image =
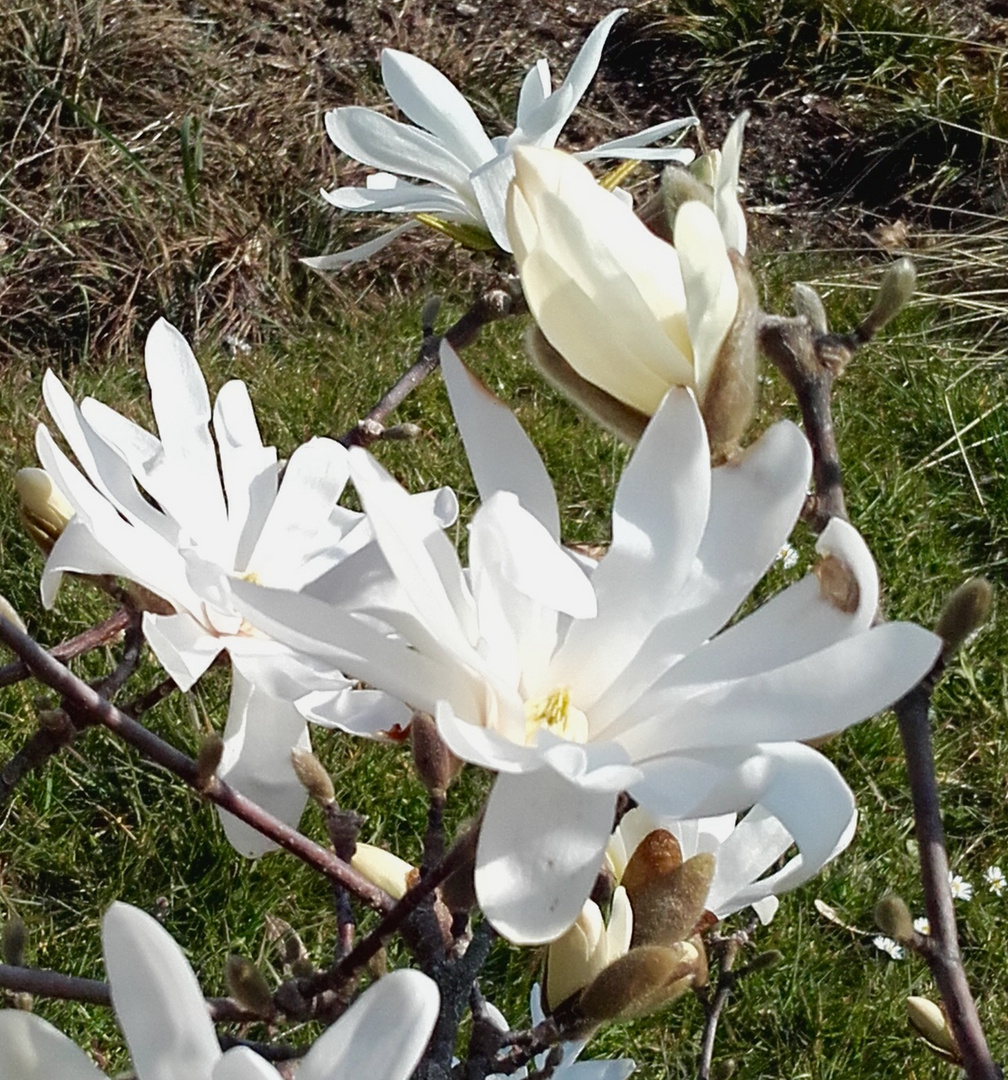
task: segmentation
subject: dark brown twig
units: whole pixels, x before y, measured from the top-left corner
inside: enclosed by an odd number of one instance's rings
[[[441,341],[447,341],[455,350],[461,350],[475,340],[483,326],[517,312],[520,302],[520,292],[498,288],[489,290],[477,299],[463,315],[442,335],[426,332],[432,328],[426,327],[418,358],[370,411],[338,440],[345,446],[367,446],[383,436],[385,420],[418,385],[438,367]]]
[[[940,661],[931,674],[894,705],[903,745],[913,806],[926,911],[930,926],[928,935],[915,940],[915,948],[926,959],[943,1001],[949,1025],[959,1051],[962,1066],[969,1080],[1001,1080],[1003,1073],[991,1056],[965,972],[959,947],[932,747],[929,709],[934,686],[942,670]]]
[[[101,623],[55,646],[49,651],[52,656],[60,660],[65,661],[104,645],[113,639],[129,625],[134,615],[128,608],[121,608]],[[30,677],[30,671],[21,659],[0,667],[0,687],[11,685]]]
[[[753,918],[744,928],[724,938],[715,937],[708,941],[708,948],[717,961],[718,975],[716,987],[711,997],[709,987],[697,992],[704,1012],[705,1020],[697,1069],[697,1080],[710,1080],[716,1036],[720,1017],[738,982],[748,969],[734,970],[734,966],[741,950],[749,943],[757,922]]]
[[[345,862],[272,815],[216,777],[204,782],[199,781],[196,762],[123,713],[48,654],[29,636],[5,619],[0,618],[0,639],[19,655],[37,679],[60,694],[65,708],[78,725],[101,724],[143,753],[146,757],[167,769],[212,802],[239,818],[334,882],[344,885],[372,907],[381,912],[391,912],[397,906],[393,898],[355,871]]]

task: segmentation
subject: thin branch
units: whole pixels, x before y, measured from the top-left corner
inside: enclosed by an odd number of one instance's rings
[[[446,340],[455,350],[461,350],[475,340],[483,326],[516,312],[521,304],[520,292],[502,289],[491,289],[478,298],[462,316],[442,335],[436,335],[426,327],[418,358],[370,411],[338,440],[345,446],[367,446],[383,436],[385,420],[418,385],[438,367],[440,344]]]
[[[216,777],[200,782],[195,761],[166,742],[118,709],[47,653],[31,637],[0,616],[0,639],[21,657],[35,677],[61,695],[64,707],[80,726],[102,724],[151,760],[169,770],[210,801],[250,825],[332,881],[346,886],[372,907],[381,912],[392,912],[397,906],[393,898],[355,871],[348,864],[275,817]]]
[[[64,661],[68,660],[106,644],[127,628],[133,617],[133,613],[125,607],[120,609],[101,623],[55,646],[49,651],[51,656]],[[8,686],[30,677],[30,672],[26,664],[20,659],[0,667],[0,687]]]
[[[929,933],[918,949],[927,962],[944,1003],[949,1025],[958,1048],[962,1066],[969,1080],[1001,1080],[1003,1072],[991,1057],[966,975],[959,946],[933,755],[929,711],[934,685],[941,672],[940,660],[934,671],[892,707],[897,717],[906,760],[914,814],[926,910],[930,925]]]
[[[77,977],[46,969],[0,964],[0,988],[13,992],[26,992],[36,996],[108,1006],[112,1005],[109,985],[103,981]],[[245,1009],[229,998],[207,998],[207,1007],[214,1022],[252,1022],[262,1018]]]

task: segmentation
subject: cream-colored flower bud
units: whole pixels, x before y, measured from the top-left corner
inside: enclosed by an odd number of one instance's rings
[[[264,976],[252,961],[244,957],[233,954],[227,958],[225,970],[225,981],[230,995],[239,1005],[258,1016],[269,1019],[276,1013],[271,989]]]
[[[918,996],[909,996],[907,1002],[908,1020],[915,1031],[931,1045],[943,1051],[957,1061],[958,1057],[958,1049],[944,1013],[939,1006],[926,998]]]
[[[27,629],[25,624],[16,610],[4,596],[0,594],[0,617],[4,618],[15,626],[23,633],[27,633]]]
[[[350,863],[353,868],[372,883],[396,899],[402,899],[418,875],[416,869],[409,863],[383,848],[358,842]]]
[[[828,317],[822,300],[817,291],[807,284],[801,283],[794,283],[792,291],[792,300],[795,310],[799,316],[804,316],[816,332],[822,334],[828,333]]]
[[[47,555],[68,523],[74,515],[74,509],[53,482],[45,470],[38,468],[24,468],[15,473],[15,486],[20,502],[20,514],[22,522],[30,536]]]
[[[986,622],[990,614],[993,597],[992,587],[985,578],[974,578],[966,581],[953,592],[946,602],[934,630],[944,640],[943,659],[948,661],[967,639]]]

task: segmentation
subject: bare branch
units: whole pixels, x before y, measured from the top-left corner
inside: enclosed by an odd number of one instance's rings
[[[112,640],[130,624],[134,614],[124,606],[103,622],[55,646],[49,652],[55,658],[65,661],[102,646]],[[0,667],[0,687],[11,685],[30,677],[30,671],[21,659]]]

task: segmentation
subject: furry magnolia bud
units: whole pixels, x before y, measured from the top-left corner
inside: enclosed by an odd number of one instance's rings
[[[679,942],[671,948],[652,946],[633,949],[607,966],[584,991],[579,1000],[579,1009],[586,1019],[595,1022],[638,1018],[654,1011],[684,993],[692,983],[699,961],[699,952],[692,943]]]
[[[816,290],[804,283],[794,283],[792,290],[792,302],[797,314],[806,318],[813,329],[820,334],[828,334],[828,318],[822,300]]]
[[[950,1056],[953,1060],[958,1061],[958,1049],[944,1014],[939,1006],[926,998],[918,996],[910,996],[907,1000],[908,1019],[911,1026],[917,1033],[930,1044]]]
[[[4,963],[13,966],[24,966],[25,954],[28,937],[26,925],[19,916],[13,914],[3,925],[0,935],[0,954]]]
[[[299,781],[313,800],[324,808],[335,801],[334,787],[330,776],[316,756],[308,748],[296,747],[291,752],[291,763]]]
[[[0,616],[10,622],[23,633],[27,633],[27,628],[17,611],[3,595],[0,595]]]
[[[866,340],[875,334],[903,308],[912,295],[916,287],[917,276],[914,265],[909,258],[903,257],[889,267],[878,290],[873,308],[858,329],[858,336]]]
[[[440,736],[434,719],[427,713],[415,712],[410,727],[413,761],[418,777],[432,796],[442,797],[461,769],[461,762],[448,748]]]
[[[656,945],[670,947],[692,935],[705,909],[705,903],[715,869],[714,855],[701,852],[671,870],[656,875],[638,885],[629,895],[633,912],[633,947]]]
[[[948,661],[967,639],[986,622],[990,614],[992,603],[992,587],[985,578],[974,578],[966,581],[953,592],[946,602],[934,630],[945,642],[942,654],[943,660]]]
[[[206,735],[201,739],[196,758],[196,774],[195,785],[197,790],[205,791],[211,781],[215,777],[223,755],[224,742],[221,736],[214,732]]]
[[[884,933],[896,941],[905,943],[913,940],[915,933],[912,916],[907,905],[898,895],[888,894],[879,900],[874,911],[875,922]]]
[[[245,957],[233,954],[227,958],[225,970],[225,980],[230,996],[242,1007],[260,1017],[271,1018],[275,1012],[272,992],[265,978],[254,963]]]
[[[73,507],[54,484],[46,471],[39,468],[23,468],[15,474],[14,483],[20,502],[20,515],[22,523],[29,535],[47,555],[74,513]]]

